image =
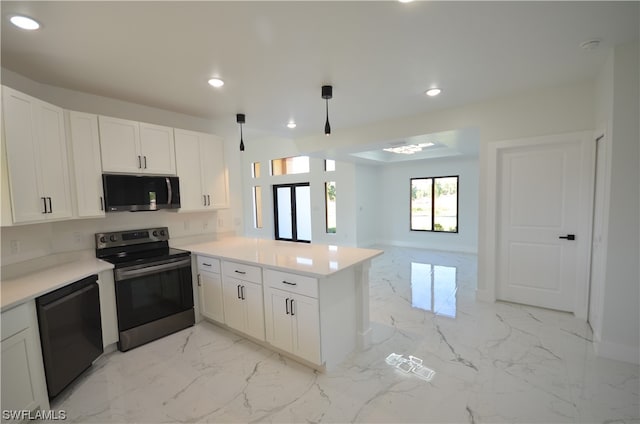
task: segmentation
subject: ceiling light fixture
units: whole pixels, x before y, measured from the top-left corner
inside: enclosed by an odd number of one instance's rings
[[[208,80],[208,83],[212,86],[216,88],[222,87],[224,85],[224,81],[218,78],[212,78]]]
[[[423,148],[434,146],[435,144],[431,142],[416,144],[409,145],[405,145],[382,149],[385,151],[393,153],[402,154],[406,154],[408,155],[417,153],[423,150]]]
[[[326,119],[324,131],[325,135],[329,136],[331,133],[331,129],[328,116],[328,100],[332,98],[332,86],[330,85],[324,85],[321,90],[322,98],[326,100]]]
[[[36,30],[40,28],[40,24],[33,19],[26,16],[16,15],[10,18],[11,23],[20,28],[26,30]]]
[[[413,0],[397,0],[401,3],[409,3],[415,1]]]
[[[598,48],[602,40],[598,39],[591,39],[583,42],[578,46],[584,50],[594,50]]]
[[[291,129],[292,129],[296,128],[297,124],[293,121],[289,121],[287,124],[287,127]]]
[[[437,88],[431,88],[425,92],[425,94],[431,97],[433,97],[439,95],[442,91],[441,89]]]
[[[240,136],[241,134],[240,141],[240,151],[244,151],[245,149],[243,141],[242,125],[245,124],[245,114],[237,114],[236,117],[236,122],[241,125],[240,126]]]

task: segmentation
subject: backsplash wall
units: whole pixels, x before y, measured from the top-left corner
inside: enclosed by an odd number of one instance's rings
[[[1,228],[1,261],[3,266],[54,254],[91,249],[95,248],[94,233],[163,226],[168,227],[171,239],[170,244],[179,246],[181,239],[209,234],[212,238],[218,234],[234,232],[234,225],[230,210],[225,209],[213,212],[191,213],[179,213],[166,211],[144,212],[122,212],[108,213],[106,217],[101,219],[83,219]]]

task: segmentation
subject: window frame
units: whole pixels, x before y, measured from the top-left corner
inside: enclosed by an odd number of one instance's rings
[[[426,177],[414,177],[410,178],[409,195],[409,225],[410,231],[422,232],[459,234],[459,218],[460,208],[459,199],[460,177],[459,175],[444,175],[446,176]],[[456,231],[438,230],[435,229],[435,203],[436,205],[435,187],[436,179],[455,178],[456,182]],[[431,178],[431,191],[432,195],[431,204],[431,230],[423,229],[413,229],[413,215],[412,211],[413,207],[412,189],[414,180],[426,180]]]

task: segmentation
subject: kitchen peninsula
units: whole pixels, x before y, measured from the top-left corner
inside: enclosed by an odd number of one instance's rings
[[[206,318],[225,326],[317,368],[330,367],[342,361],[347,354],[357,348],[362,349],[370,346],[369,303],[369,268],[372,259],[384,253],[380,250],[316,244],[296,243],[263,239],[235,237],[207,243],[179,246],[194,253],[197,290],[201,314]]]

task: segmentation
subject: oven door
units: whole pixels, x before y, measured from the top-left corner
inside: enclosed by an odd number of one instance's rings
[[[191,258],[187,256],[127,267],[118,268],[114,271],[119,332],[122,332],[141,325],[188,310],[194,307],[191,267]]]

